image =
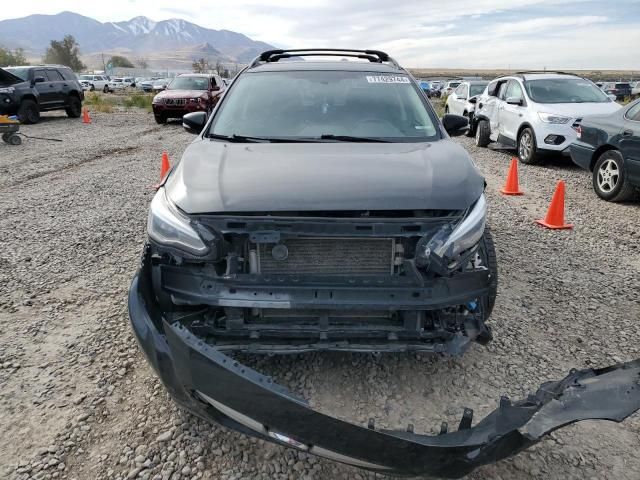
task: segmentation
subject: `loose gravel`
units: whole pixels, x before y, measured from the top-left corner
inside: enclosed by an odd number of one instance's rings
[[[90,126],[57,114],[46,114],[41,124],[22,128],[27,135],[63,139],[61,143],[27,139],[19,148],[0,143],[0,457],[0,478],[69,479],[370,479],[383,477],[253,439],[203,421],[179,410],[171,401],[139,351],[128,324],[125,296],[144,241],[147,209],[159,171],[162,149],[176,162],[191,138],[177,123],[157,127],[147,113],[94,114]],[[520,180],[526,196],[506,197],[499,195],[511,154],[476,148],[470,138],[460,138],[488,181],[489,219],[499,254],[500,285],[492,322],[495,340],[486,347],[475,345],[460,359],[411,354],[376,355],[324,354],[248,358],[251,364],[307,398],[314,407],[338,417],[365,424],[371,416],[380,427],[403,428],[413,422],[416,432],[436,433],[442,419],[456,425],[465,406],[474,408],[476,420],[495,408],[501,394],[518,399],[546,380],[561,378],[573,367],[601,366],[640,357],[640,306],[639,203],[613,204],[599,200],[592,191],[589,175],[559,157],[540,167],[520,166]],[[640,419],[637,414],[624,423],[584,422],[558,431],[533,448],[513,458],[475,471],[469,479],[640,479]],[[558,179],[567,182],[567,219],[576,225],[572,231],[548,231],[533,223],[543,215]]]

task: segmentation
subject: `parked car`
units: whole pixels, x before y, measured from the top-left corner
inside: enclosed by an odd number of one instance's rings
[[[88,91],[100,90],[106,93],[109,91],[108,85],[109,81],[106,77],[102,75],[82,74],[78,78],[82,86],[83,90]]]
[[[484,342],[491,338],[485,323],[491,312],[497,285],[495,249],[486,223],[484,181],[465,149],[448,136],[464,133],[469,120],[456,115],[444,115],[442,123],[410,74],[384,52],[368,50],[341,53],[365,61],[302,61],[298,58],[320,51],[266,51],[240,73],[209,118],[204,110],[183,116],[183,126],[197,136],[162,182],[151,203],[147,230],[149,236],[140,266],[129,291],[129,319],[142,351],[176,402],[198,416],[287,447],[386,474],[461,478],[477,467],[516,454],[561,427],[588,418],[624,419],[640,407],[636,389],[640,366],[637,361],[597,370],[574,370],[562,380],[546,383],[522,401],[503,397],[495,411],[472,427],[473,411],[466,408],[457,430],[449,433],[445,422],[437,436],[414,433],[412,426],[399,431],[349,423],[313,409],[304,399],[225,353],[245,350],[255,355],[316,351],[387,352],[412,350],[461,354],[474,339]]]
[[[216,74],[181,74],[176,77],[167,85],[166,89],[156,95],[153,100],[152,106],[156,123],[165,124],[169,118],[181,118],[184,114],[197,111],[209,112],[215,106],[224,90],[224,85],[220,76]]]
[[[452,93],[460,84],[463,80],[451,80],[446,82],[440,92],[442,96],[448,95]]]
[[[569,147],[576,138],[576,133],[572,126],[574,122],[588,115],[599,115],[612,113],[619,109],[620,105],[613,101],[592,82],[575,75],[560,73],[521,72],[517,74],[498,78],[490,82],[485,91],[477,100],[473,121],[475,125],[475,141],[478,146],[485,147],[492,142],[497,142],[507,148],[515,148],[521,162],[531,164],[539,163],[542,159],[542,154],[546,152],[555,152],[569,154]]]
[[[640,81],[638,81],[631,84],[632,88],[632,92],[631,93],[633,97],[635,97],[640,96]]]
[[[602,89],[606,94],[615,95],[616,100],[623,100],[627,97],[630,97],[632,94],[632,88],[630,84],[626,82],[610,82],[603,84]]]
[[[573,126],[577,132],[577,139],[571,146],[571,157],[576,164],[592,173],[593,188],[598,196],[609,201],[621,201],[628,200],[634,196],[640,186],[640,99],[609,115],[588,117]]]
[[[489,83],[485,81],[463,81],[448,97],[445,106],[445,114],[450,113],[463,116],[468,117],[470,121],[470,125],[474,125],[473,118],[477,97],[483,93]],[[468,136],[473,136],[475,132],[472,127],[468,131]]]
[[[165,90],[168,84],[171,80],[172,79],[165,78],[163,79],[158,79],[153,81],[152,86],[152,92],[159,92]]]
[[[81,114],[84,92],[75,74],[67,66],[53,65],[40,65],[38,66],[19,66],[0,69],[0,114],[7,115],[17,115],[21,123],[38,123],[41,111],[64,110],[69,117],[78,118]]]
[[[108,82],[107,86],[107,90],[108,92],[112,92],[124,90],[129,86],[130,86],[130,82],[125,82],[123,78],[114,78]]]

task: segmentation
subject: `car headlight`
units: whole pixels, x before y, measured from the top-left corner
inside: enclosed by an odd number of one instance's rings
[[[10,94],[15,92],[15,88],[13,87],[2,87],[4,88],[0,88],[0,93]]]
[[[172,204],[166,195],[165,189],[161,188],[154,197],[151,203],[148,219],[147,228],[149,237],[160,244],[176,248],[198,256],[204,255],[210,250],[204,242],[196,230],[192,227],[188,217],[181,213],[176,206]]]
[[[468,209],[463,219],[456,224],[448,224],[442,227],[432,237],[424,237],[418,244],[416,250],[416,261],[419,266],[427,267],[431,264],[442,270],[453,270],[459,267],[465,256],[462,254],[476,246],[483,236],[485,228],[487,205],[485,196],[483,193],[473,206]]]
[[[568,123],[571,119],[570,117],[559,115],[548,113],[539,112],[538,115],[540,120],[546,123],[557,124],[564,124]]]

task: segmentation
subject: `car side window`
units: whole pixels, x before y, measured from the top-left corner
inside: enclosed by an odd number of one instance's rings
[[[45,70],[41,69],[36,69],[38,70],[34,70],[33,77],[34,79],[38,77],[41,77],[45,79],[45,81],[46,81],[48,77],[47,76]]]
[[[505,94],[507,87],[507,83],[506,81],[502,83],[501,83],[499,87],[498,94],[499,95],[497,95],[499,99],[504,100],[505,98]]]
[[[52,69],[48,69],[47,72],[47,76],[50,81],[63,81],[64,79],[62,75],[56,70]]]
[[[490,96],[494,97],[497,96],[497,92],[498,82],[496,81],[492,81],[494,82],[490,82],[487,88],[487,95]]]
[[[640,122],[640,102],[638,102],[632,107],[628,110],[625,116],[629,120]]]
[[[218,85],[217,84],[215,77],[211,77],[210,79],[210,83],[212,88]]]
[[[521,86],[517,80],[510,80],[508,84],[504,99],[512,97],[523,100],[523,92]]]
[[[454,93],[458,96],[464,96],[464,85],[460,85],[455,89]]]

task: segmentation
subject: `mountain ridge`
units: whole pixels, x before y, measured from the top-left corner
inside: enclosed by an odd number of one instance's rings
[[[43,55],[51,40],[61,40],[65,34],[72,34],[79,44],[82,55],[93,55],[103,52],[129,52],[134,56],[142,56],[158,52],[176,51],[200,51],[224,60],[244,63],[249,61],[262,51],[275,48],[265,42],[257,41],[241,33],[229,30],[218,30],[202,27],[189,21],[177,18],[155,21],[145,16],[138,16],[126,21],[110,22],[103,22],[69,11],[65,11],[54,15],[36,14],[14,19],[0,20],[0,46],[12,48],[23,48],[30,55]],[[203,44],[211,48],[202,49]]]

